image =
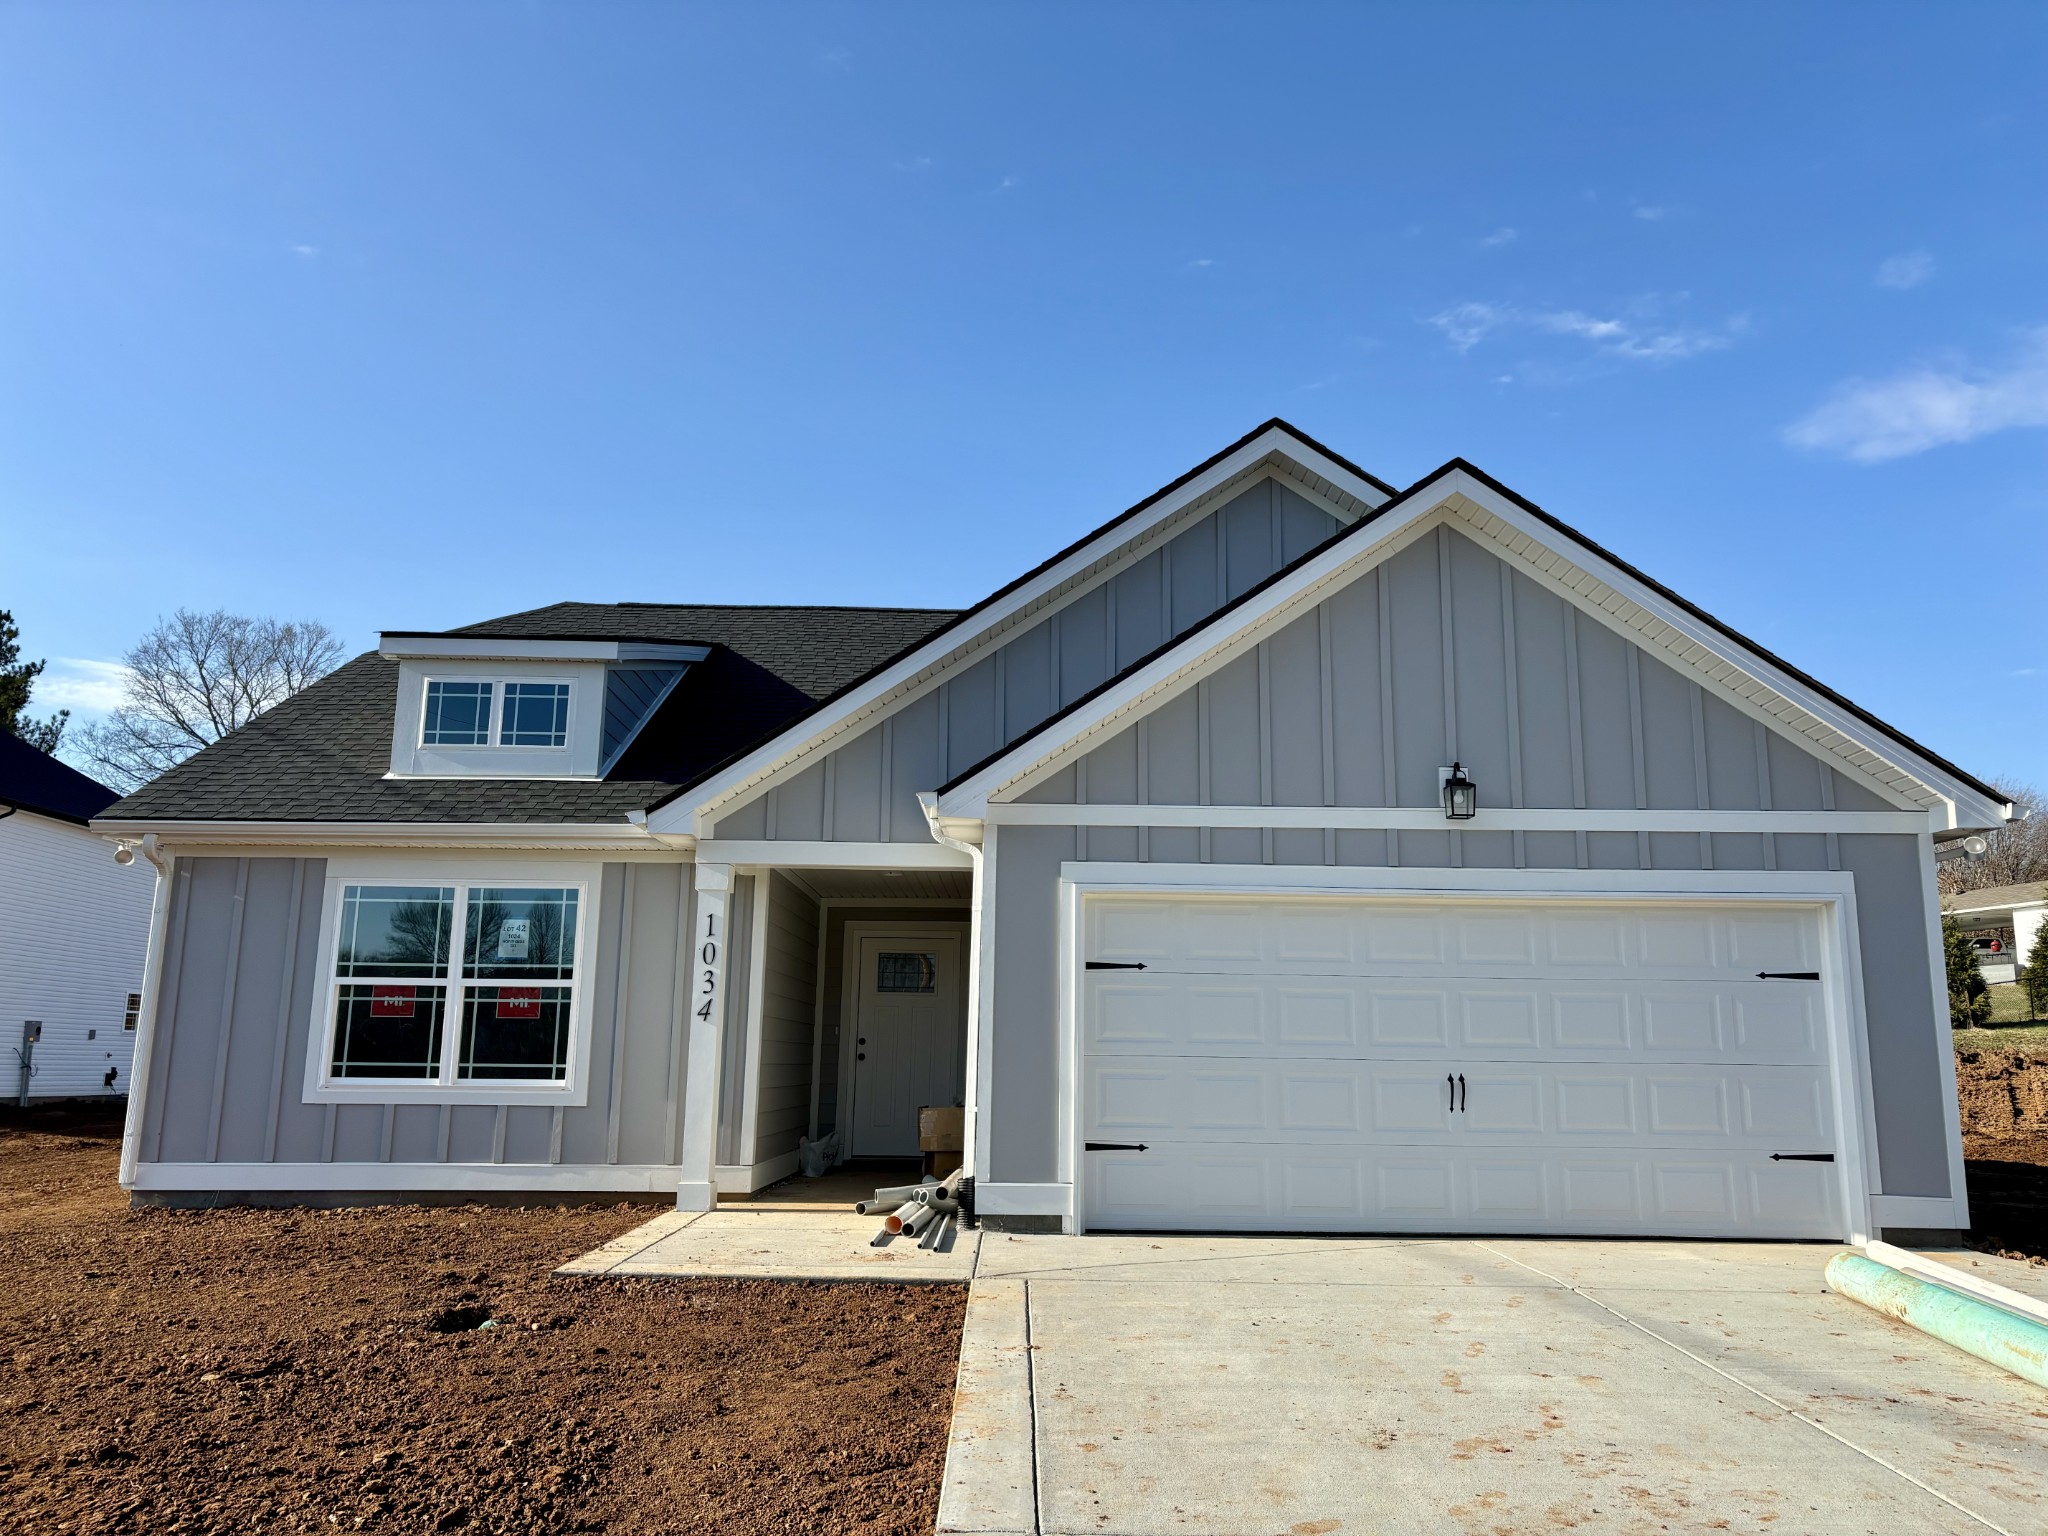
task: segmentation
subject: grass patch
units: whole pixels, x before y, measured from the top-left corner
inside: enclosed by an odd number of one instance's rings
[[[2017,982],[1990,986],[1989,993],[1992,1005],[1992,1015],[1989,1027],[1953,1030],[1953,1039],[1957,1049],[1982,1050],[2006,1050],[2013,1049],[2048,1050],[2048,1020],[2030,1020],[2023,988]]]

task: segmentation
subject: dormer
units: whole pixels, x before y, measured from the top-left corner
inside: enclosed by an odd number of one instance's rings
[[[706,646],[624,640],[528,638],[388,631],[380,637],[379,655],[398,664],[399,677],[390,762],[390,776],[513,779],[603,777],[691,666],[709,654]]]

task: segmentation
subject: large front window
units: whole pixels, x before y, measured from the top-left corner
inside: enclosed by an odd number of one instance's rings
[[[576,961],[583,896],[580,886],[362,883],[341,886],[329,1066],[329,1079],[453,1086],[556,1085],[567,1082],[578,985]]]

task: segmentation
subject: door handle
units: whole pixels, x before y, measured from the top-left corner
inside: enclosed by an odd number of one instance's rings
[[[1458,1074],[1457,1081],[1460,1092],[1460,1100],[1459,1108],[1462,1113],[1468,1106],[1469,1100],[1465,1077],[1463,1074]]]
[[[1455,1080],[1452,1074],[1447,1073],[1446,1079],[1449,1096],[1448,1110],[1456,1113],[1457,1105],[1457,1096]]]

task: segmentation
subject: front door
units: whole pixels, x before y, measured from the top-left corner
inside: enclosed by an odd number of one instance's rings
[[[855,947],[856,971],[852,981],[854,1040],[854,1090],[850,1155],[865,1157],[916,1156],[919,1150],[918,1110],[925,1106],[950,1107],[961,1104],[964,1093],[965,1016],[959,933],[928,930],[861,937]]]

